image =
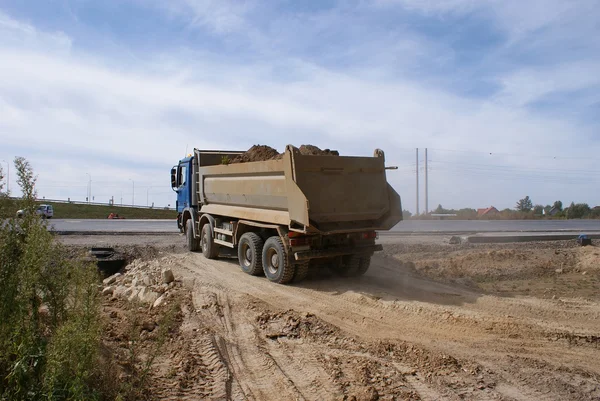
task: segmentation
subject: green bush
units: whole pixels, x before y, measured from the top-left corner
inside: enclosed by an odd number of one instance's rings
[[[566,215],[568,219],[574,219],[587,218],[591,210],[588,204],[584,203],[580,203],[576,204],[573,201],[570,206],[566,210]]]
[[[35,213],[35,179],[32,168],[24,158],[15,158],[15,165],[23,197],[18,206],[26,211],[23,219],[12,218],[0,226],[0,400],[85,400],[102,398],[93,386],[99,373],[96,368],[101,332],[99,311],[98,274],[95,266],[82,264],[66,258],[64,250],[53,238],[46,228],[45,223]],[[0,213],[7,213],[5,202],[0,204]],[[14,216],[14,210],[7,215]]]
[[[3,170],[0,164],[0,219],[4,220],[9,217],[10,210],[13,208],[13,203],[9,197],[10,194],[4,189],[5,181],[6,178]]]

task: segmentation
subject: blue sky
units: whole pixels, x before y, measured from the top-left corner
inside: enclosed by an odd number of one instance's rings
[[[403,198],[405,208],[415,211],[415,148],[429,148],[430,209],[440,203],[447,207],[510,207],[527,194],[537,203],[547,204],[557,200],[600,204],[598,154],[600,147],[600,18],[598,1],[425,0],[253,1],[203,0],[86,0],[0,1],[0,161],[26,156],[39,174],[38,193],[47,198],[85,199],[89,172],[94,200],[105,202],[112,196],[129,204],[133,194],[137,203],[174,204],[168,176],[170,167],[191,148],[247,149],[255,143],[268,144],[282,150],[286,144],[310,143],[351,155],[370,155],[375,147],[384,148],[389,162],[401,168],[387,177]],[[423,152],[419,169],[424,174]]]

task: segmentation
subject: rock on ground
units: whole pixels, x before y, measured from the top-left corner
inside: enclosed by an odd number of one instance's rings
[[[140,291],[138,295],[139,300],[143,303],[152,305],[159,298],[159,294],[154,291],[148,287],[143,287],[141,291]]]
[[[130,302],[134,302],[138,300],[139,298],[139,292],[141,292],[137,289],[133,289],[131,294],[129,295],[128,300]]]
[[[163,305],[166,300],[167,294],[163,294],[155,301],[152,307],[155,308],[157,308]]]
[[[163,283],[168,284],[172,283],[174,280],[174,276],[172,270],[168,269],[163,269],[161,273]]]
[[[449,244],[454,244],[452,245],[461,244],[462,240],[459,236],[452,236],[449,241]]]
[[[115,283],[118,278],[121,277],[121,273],[117,273],[103,280],[103,284],[105,285],[109,285]]]

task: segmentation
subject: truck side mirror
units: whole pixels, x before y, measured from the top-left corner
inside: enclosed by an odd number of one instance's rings
[[[171,170],[171,184],[172,188],[176,188],[177,186],[177,168],[175,167],[174,166]]]

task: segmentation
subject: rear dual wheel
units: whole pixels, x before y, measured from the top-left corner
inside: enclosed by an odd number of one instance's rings
[[[371,255],[351,255],[342,257],[341,262],[335,269],[338,274],[343,277],[354,277],[364,275],[368,270],[370,266],[371,259]]]
[[[286,249],[283,242],[279,236],[274,236],[267,239],[262,250],[262,264],[265,275],[270,281],[281,284],[289,283],[294,277],[296,266],[290,262]]]
[[[238,245],[238,258],[241,270],[248,274],[257,276],[264,274],[270,281],[281,284],[285,284],[293,281],[298,282],[304,280],[308,274],[309,262],[303,262],[299,264],[293,264],[283,242],[279,236],[275,236],[268,238],[265,242],[257,233],[249,232],[242,235]]]
[[[295,271],[294,276],[292,281],[295,283],[302,281],[308,276],[309,270],[310,265],[308,261],[307,261],[295,265]]]

